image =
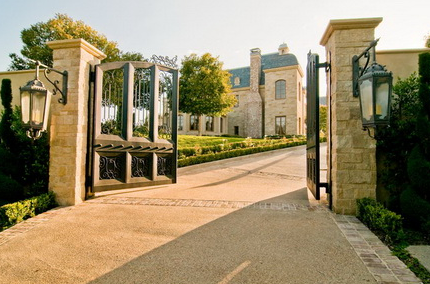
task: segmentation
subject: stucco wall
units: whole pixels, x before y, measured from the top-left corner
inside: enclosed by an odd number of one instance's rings
[[[404,79],[410,76],[414,72],[418,72],[418,58],[419,54],[426,52],[430,52],[430,48],[420,48],[416,49],[409,49],[387,50],[381,50],[376,52],[377,56],[377,62],[382,65],[386,66],[387,70],[393,72],[394,83],[400,78]]]

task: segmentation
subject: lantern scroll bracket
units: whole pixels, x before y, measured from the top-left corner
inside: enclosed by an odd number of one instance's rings
[[[370,59],[370,50],[373,49],[373,62],[376,62],[376,56],[375,47],[379,41],[379,37],[378,39],[373,40],[367,48],[359,55],[354,55],[352,59],[353,75],[353,95],[354,97],[358,97],[359,95],[358,78],[361,77],[368,66]],[[367,60],[366,63],[364,67],[360,67],[359,64],[359,59],[364,56]]]
[[[54,86],[54,89],[52,90],[52,94],[56,96],[57,92],[62,96],[58,99],[58,102],[64,105],[68,104],[67,103],[67,92],[68,76],[68,72],[66,71],[60,71],[50,67],[43,64],[39,61],[31,60],[32,59],[29,60],[36,64],[36,79],[38,79],[39,73],[39,69],[42,68],[44,69],[44,75],[48,82]],[[58,74],[62,75],[62,87],[60,90],[59,83],[61,83],[57,80],[52,80],[47,76],[52,72],[54,72]]]

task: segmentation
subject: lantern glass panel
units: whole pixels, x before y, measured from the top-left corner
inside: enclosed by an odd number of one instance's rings
[[[22,120],[23,124],[29,124],[30,122],[30,92],[26,91],[22,91],[24,92],[21,92],[21,106]]]
[[[372,79],[370,78],[360,82],[360,94],[361,106],[362,116],[363,120],[368,121],[369,121],[374,118],[373,117],[373,109],[372,88]]]
[[[37,92],[37,91],[33,93],[32,100],[32,119],[31,119],[34,126],[38,126],[42,127],[43,126],[44,118],[45,106],[46,96],[47,96],[46,92]]]
[[[375,109],[375,114],[377,119],[382,120],[388,119],[388,115],[389,95],[389,79],[391,78],[383,77],[378,77],[380,78],[375,78],[376,95],[375,104],[376,102]]]

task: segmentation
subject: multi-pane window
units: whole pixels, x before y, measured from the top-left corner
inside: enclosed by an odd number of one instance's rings
[[[276,116],[275,119],[275,133],[278,135],[286,135],[286,117],[284,116]]]
[[[214,127],[214,118],[212,117],[206,117],[206,131],[213,131]]]
[[[178,118],[178,131],[182,131],[183,129],[183,124],[184,120],[182,119],[184,119],[183,115],[179,115]]]
[[[298,100],[301,101],[302,93],[302,89],[300,81],[298,84]]]
[[[284,80],[279,80],[275,82],[275,98],[278,99],[282,99],[286,98],[286,81]]]
[[[199,119],[197,115],[191,115],[190,118],[190,130],[198,130],[199,128]]]

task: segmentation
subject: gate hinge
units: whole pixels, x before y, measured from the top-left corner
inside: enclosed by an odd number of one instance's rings
[[[326,189],[326,193],[331,193],[331,189],[328,183],[319,183],[319,186],[320,188],[323,187]]]
[[[330,67],[331,67],[330,63],[326,62],[325,63],[321,63],[317,65],[317,68],[325,68],[326,73],[327,72],[330,71]]]

